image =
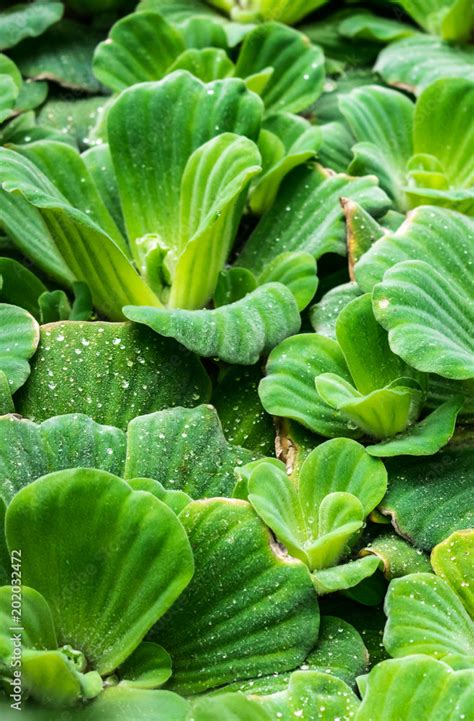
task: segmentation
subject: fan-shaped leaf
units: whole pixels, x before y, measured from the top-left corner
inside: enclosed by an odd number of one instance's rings
[[[456,419],[463,403],[462,397],[457,396],[447,401],[435,409],[432,413],[397,437],[369,446],[367,450],[373,456],[385,457],[399,455],[431,455],[437,452],[448,443],[454,432],[456,423]]]
[[[42,326],[40,344],[28,383],[17,397],[17,410],[27,417],[39,421],[66,413],[85,413],[97,421],[123,428],[134,416],[179,404],[192,406],[200,400],[207,400],[209,392],[209,381],[199,361],[172,341],[161,338],[145,329],[131,324],[88,323],[68,321]],[[107,394],[102,391],[106,386]]]
[[[171,687],[183,693],[193,693],[241,679],[289,670],[298,666],[315,644],[319,627],[319,617],[317,600],[307,568],[299,562],[285,556],[272,542],[268,531],[247,503],[227,498],[193,502],[179,515],[188,533],[194,554],[196,568],[194,578],[188,589],[163,619],[154,628],[153,637],[165,646],[172,656],[174,673],[170,683]]]
[[[468,529],[455,532],[435,547],[431,555],[431,563],[437,575],[446,581],[461,600],[467,612],[474,620],[474,594],[472,588],[472,576],[474,564],[473,553],[474,530]]]
[[[258,280],[260,284],[272,282],[279,282],[288,287],[293,294],[298,305],[298,308],[301,312],[310,303],[314,296],[318,287],[317,268],[315,259],[309,253],[299,252],[287,252],[275,257],[266,267],[261,273]]]
[[[216,135],[230,131],[256,140],[261,120],[262,104],[258,97],[247,90],[243,81],[236,79],[219,80],[206,85],[186,72],[178,71],[155,83],[143,83],[124,91],[109,112],[108,129],[110,148],[116,172],[122,207],[129,238],[136,259],[141,260],[136,246],[138,239],[157,233],[168,249],[178,246],[181,184],[187,162],[194,151]]]
[[[100,85],[92,73],[92,58],[94,50],[97,44],[103,37],[102,33],[81,23],[67,19],[55,24],[39,37],[25,40],[12,51],[12,56],[25,77],[42,80],[52,80],[67,88],[92,93],[100,92]]]
[[[324,372],[333,372],[349,381],[350,376],[341,351],[336,341],[314,334],[300,334],[282,342],[270,354],[266,368],[266,377],[260,382],[259,395],[265,410],[270,414],[296,420],[310,430],[327,436],[354,435],[354,430],[340,414],[322,400],[315,390],[314,378]]]
[[[394,525],[400,534],[412,540],[416,546],[429,551],[455,531],[472,527],[474,502],[473,485],[473,448],[468,441],[465,445],[449,445],[439,453],[429,458],[399,458],[395,461],[386,463],[389,476],[388,492],[381,504],[383,512],[392,516]]]
[[[58,250],[77,280],[81,280],[87,283],[93,296],[94,303],[99,310],[112,319],[123,319],[122,306],[134,297],[137,301],[159,304],[158,300],[138,274],[116,242],[92,221],[87,214],[72,207],[60,192],[42,172],[31,162],[14,151],[1,149],[2,170],[0,176],[3,188],[12,194],[18,194],[40,210],[41,215]]]
[[[396,203],[402,209],[407,205],[401,188],[405,183],[405,166],[413,152],[412,139],[412,129],[414,105],[403,93],[374,85],[353,89],[349,94],[343,95],[339,101],[341,111],[358,143],[353,149],[355,157],[348,170],[357,175],[375,174],[379,177],[380,185]]]
[[[247,242],[237,263],[258,273],[275,257],[286,251],[302,251],[307,252],[318,258],[325,253],[333,252],[346,255],[345,226],[343,213],[340,203],[340,197],[349,197],[357,201],[370,213],[378,215],[388,209],[388,199],[378,186],[375,177],[354,178],[344,175],[335,175],[319,166],[297,168],[284,178],[273,207],[262,218]]]
[[[14,46],[23,39],[28,38],[35,37],[42,34],[49,26],[60,20],[63,14],[63,4],[60,2],[52,2],[49,0],[45,2],[18,4],[3,9],[0,19],[0,49],[10,48]]]
[[[384,661],[376,666],[367,677],[362,677],[360,684],[363,694],[362,703],[355,717],[356,721],[398,721],[402,708],[405,721],[456,721],[463,717],[468,720],[472,702],[472,685],[474,678],[474,671],[462,671],[454,672],[445,663],[420,655],[414,655],[407,658]]]
[[[450,41],[468,41],[474,20],[474,10],[470,0],[397,0],[398,4],[422,27],[429,33],[440,35],[444,39]]]
[[[432,574],[416,573],[392,581],[385,600],[385,612],[388,618],[384,634],[384,645],[392,656],[397,657],[421,653],[441,659],[448,654],[457,654],[474,655],[474,624],[457,595],[444,580]]]
[[[236,232],[245,191],[252,177],[260,172],[260,155],[256,146],[252,141],[232,133],[223,133],[205,143],[192,154],[186,165],[181,184],[179,229],[177,233],[176,251],[177,259],[169,301],[170,307],[189,308],[200,308],[206,303],[214,291],[219,273],[224,265]]]
[[[245,36],[236,67],[236,74],[244,78],[270,67],[274,69],[274,73],[261,94],[268,112],[298,112],[308,107],[315,101],[322,91],[324,79],[324,58],[321,49],[312,45],[303,34],[286,26],[272,22],[268,22],[258,26]]]
[[[98,45],[94,54],[93,68],[95,75],[104,85],[118,91],[137,83],[162,79],[176,58],[187,48],[180,32],[157,12],[148,12],[144,11],[125,16],[112,27],[108,39]]]
[[[14,415],[0,417],[0,495],[7,504],[21,488],[42,476],[55,471],[76,467],[85,467],[98,468],[122,476],[125,459],[125,437],[123,432],[117,428],[97,424],[90,417],[76,413],[49,419],[40,425]]]
[[[381,52],[374,68],[387,83],[409,90],[418,94],[429,85],[440,78],[460,78],[474,80],[474,49],[468,45],[454,45],[444,42],[433,36],[416,33],[413,37],[407,38],[391,44]]]
[[[250,451],[228,443],[223,433],[218,416],[212,406],[201,406],[192,409],[174,408],[133,419],[128,426],[127,443],[127,456],[125,468],[125,478],[154,478],[169,490],[182,490],[194,498],[230,495],[235,484],[234,467],[247,463],[256,457]]]
[[[379,323],[388,331],[390,347],[408,363],[420,371],[431,372],[453,379],[468,379],[474,377],[474,343],[471,332],[474,322],[474,315],[466,306],[465,299],[474,296],[474,281],[467,272],[457,279],[443,263],[436,268],[424,261],[413,260],[399,263],[385,273],[383,281],[374,288],[373,297],[374,313]],[[469,258],[464,257],[464,263],[468,262]],[[468,238],[462,238],[466,245]],[[452,244],[452,251],[456,251]]]
[[[22,570],[24,581],[42,593],[51,608],[59,643],[67,643],[83,652],[90,664],[103,674],[112,671],[133,651],[150,627],[170,606],[188,584],[193,572],[192,553],[184,530],[173,512],[149,494],[133,491],[116,476],[92,468],[58,472],[45,476],[20,491],[8,507],[6,518],[6,534],[9,547],[23,549]],[[54,574],[46,572],[48,568],[58,569]]]
[[[17,391],[26,381],[30,373],[30,368],[28,361],[35,353],[39,340],[39,326],[35,319],[25,310],[13,305],[0,303],[0,369],[5,375],[8,381],[11,393]]]
[[[298,332],[300,325],[300,320],[297,306],[293,295],[286,287],[279,283],[267,283],[233,304],[210,310],[193,311],[160,309],[148,307],[130,306],[124,307],[124,312],[129,319],[147,325],[161,335],[174,338],[187,348],[204,357],[216,357],[227,362],[248,365],[256,363],[262,353],[267,353],[286,337]]]

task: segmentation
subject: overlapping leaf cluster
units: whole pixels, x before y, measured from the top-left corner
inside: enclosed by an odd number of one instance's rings
[[[474,14],[469,0],[423,0],[359,5],[321,0],[86,0],[39,1],[7,4],[0,15],[0,581],[0,706],[7,720],[20,705],[27,719],[193,721],[458,721],[472,714],[474,669],[473,523],[474,311]],[[20,646],[11,634],[20,626]]]

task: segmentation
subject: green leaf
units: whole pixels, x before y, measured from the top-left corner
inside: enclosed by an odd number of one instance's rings
[[[100,85],[92,74],[92,57],[95,47],[101,38],[101,33],[83,24],[70,20],[61,20],[44,33],[40,37],[26,40],[17,46],[11,53],[12,57],[18,65],[24,76],[38,80],[51,80],[68,89],[83,91],[89,93],[97,93],[100,89]]]
[[[468,719],[472,703],[472,695],[473,671],[462,671],[454,672],[446,664],[422,655],[414,655],[407,658],[384,661],[376,666],[367,677],[362,677],[363,683],[359,684],[363,691],[363,700],[354,721],[397,721],[400,717],[400,709],[403,709],[404,721],[456,721],[463,717]]]
[[[433,36],[422,34],[415,34],[414,36],[392,43],[380,53],[374,69],[389,84],[402,87],[418,95],[422,90],[435,81],[441,78],[460,78],[474,80],[474,49],[468,45],[454,45],[444,42]]]
[[[0,190],[0,226],[14,245],[28,259],[48,276],[63,285],[70,286],[74,280],[74,276],[62,257],[38,209],[32,206],[22,196]],[[0,165],[1,181],[11,173],[7,172],[4,177]]]
[[[312,570],[336,565],[347,552],[365,518],[383,497],[386,489],[386,474],[382,463],[374,464],[361,445],[348,439],[335,439],[319,445],[306,459],[301,468],[297,485],[288,478],[285,471],[270,463],[262,462],[255,466],[248,480],[248,498],[256,511],[275,534],[280,542],[286,546],[291,554],[304,561]],[[371,477],[371,489],[364,488]]]
[[[355,266],[355,279],[364,292],[371,292],[376,284],[382,281],[385,273],[398,263],[408,260],[419,260],[430,264],[435,269],[443,268],[443,273],[447,272],[459,281],[465,275],[466,259],[470,261],[471,248],[470,239],[473,233],[473,221],[459,213],[433,206],[417,208],[409,213],[406,219],[395,232],[388,233],[374,244],[361,258]]]
[[[321,300],[310,308],[310,319],[312,327],[317,334],[336,340],[336,321],[343,308],[354,299],[361,295],[360,289],[356,283],[352,282],[337,286],[328,291],[321,299]]]
[[[420,572],[432,572],[429,560],[423,552],[415,548],[405,540],[394,533],[389,533],[378,536],[360,551],[360,555],[365,556],[372,554],[383,560],[383,570],[385,577],[389,580],[409,574]]]
[[[258,395],[258,385],[262,377],[262,373],[258,365],[248,367],[233,367],[226,369],[214,387],[212,401],[218,413],[225,435],[231,443],[243,446],[263,455],[271,455],[275,448],[275,431],[272,419],[264,410]]]
[[[122,665],[119,670],[120,675],[122,679],[120,682],[121,687],[133,688],[152,689],[157,688],[165,683],[171,675],[171,658],[164,648],[158,645],[147,641],[141,643]]]
[[[360,500],[366,517],[377,506],[384,496],[387,485],[387,474],[383,463],[370,457],[362,445],[351,439],[337,438],[322,443],[309,454],[303,464],[300,471],[300,486],[305,489],[306,497],[305,501],[306,513],[319,506],[324,497],[330,493],[343,492],[356,496]],[[370,477],[370,484],[366,481]]]
[[[345,225],[344,217],[340,202],[340,197],[349,197],[357,201],[371,214],[382,214],[388,207],[388,199],[378,187],[374,177],[354,178],[341,174],[335,175],[320,167],[296,168],[283,180],[273,207],[264,215],[247,242],[237,263],[259,274],[273,258],[286,251],[298,251],[311,253],[316,259],[329,252],[346,255]]]
[[[234,0],[211,0],[211,4],[227,10],[233,7],[232,16],[239,20],[242,18],[245,22],[248,16],[268,21],[274,20],[291,25],[296,23],[304,17],[321,6],[325,4],[328,0],[283,0],[275,6],[273,0],[250,0],[246,5],[245,9],[241,9],[240,4]]]
[[[255,700],[250,699],[239,693],[230,693],[217,696],[214,698],[202,698],[197,700],[193,706],[192,717],[193,721],[270,721],[271,717],[259,703]]]
[[[129,251],[125,240],[110,214],[80,154],[70,146],[61,142],[44,140],[31,143],[25,146],[15,146],[15,150],[34,164],[49,180],[57,189],[63,198],[67,199],[71,206],[87,214],[108,236],[112,238],[125,255],[129,256]]]
[[[20,491],[8,507],[6,518],[6,535],[9,548],[22,548],[22,572],[24,581],[41,592],[50,606],[60,643],[72,644],[84,654],[91,665],[103,675],[112,671],[129,656],[152,625],[172,604],[190,581],[193,571],[192,553],[185,532],[173,512],[149,494],[133,491],[116,476],[92,468],[58,472],[45,476]],[[56,568],[55,574],[47,573],[47,568]]]
[[[23,83],[17,97],[14,110],[17,115],[36,109],[43,104],[47,97],[49,89],[48,82],[26,80],[28,81]]]
[[[113,425],[124,429],[129,421],[138,415],[176,405],[194,406],[198,402],[208,400],[210,390],[207,375],[198,360],[172,341],[161,338],[147,329],[127,323],[119,324],[66,321],[43,326],[39,348],[35,356],[29,381],[16,398],[18,413],[39,422],[53,416],[68,413],[86,413],[97,422]]]
[[[234,239],[246,189],[252,177],[260,172],[260,155],[256,146],[252,141],[232,133],[223,133],[205,143],[192,154],[185,167],[181,184],[179,229],[177,233],[176,253],[177,257],[169,300],[169,306],[192,309],[203,307],[216,288],[218,275],[225,263]]]
[[[141,264],[142,254],[147,251],[146,244],[137,242],[149,234],[157,234],[167,250],[183,247],[179,232],[181,186],[186,165],[193,152],[217,135],[228,132],[244,135],[252,140],[257,138],[262,115],[262,102],[245,88],[243,81],[236,79],[219,80],[207,85],[182,70],[167,76],[161,82],[140,84],[124,91],[110,110],[108,118],[108,132],[111,153],[116,172],[122,207],[128,235],[135,260]]]
[[[263,406],[268,413],[297,421],[312,431],[327,436],[354,435],[354,430],[340,414],[322,400],[315,390],[314,381],[315,377],[326,372],[335,373],[349,381],[350,377],[341,351],[336,341],[314,334],[300,334],[284,341],[271,352],[266,367],[266,376],[260,383],[259,394]]]
[[[407,206],[402,187],[405,183],[405,166],[413,151],[412,130],[414,104],[402,93],[375,85],[371,85],[354,89],[351,93],[342,96],[339,102],[341,111],[357,141],[353,151],[355,157],[349,168],[349,172],[359,175],[374,174],[379,178],[380,185],[402,210]]]
[[[44,650],[57,648],[57,640],[50,608],[42,595],[32,588],[24,585],[21,588],[21,612],[20,625],[12,616],[13,586],[4,586],[0,588],[0,618],[1,622],[0,645],[0,658],[3,663],[10,663],[15,646],[12,634],[13,628],[22,626],[21,643],[23,649],[29,649]]]
[[[40,210],[43,219],[60,253],[77,280],[85,281],[89,286],[97,309],[112,319],[122,320],[122,306],[134,298],[139,302],[160,303],[156,297],[140,277],[123,252],[111,238],[83,212],[73,208],[47,177],[28,160],[12,150],[1,149],[2,169],[3,188],[14,195],[18,194]]]
[[[300,117],[287,113],[278,113],[269,117],[265,122],[259,138],[259,145],[263,159],[263,174],[254,182],[250,196],[250,206],[253,213],[261,215],[272,206],[283,178],[294,168],[315,157],[322,141],[321,130]]]
[[[6,376],[12,393],[18,390],[25,382],[30,374],[30,367],[28,361],[35,353],[39,340],[39,326],[35,319],[25,310],[16,306],[3,303],[0,303],[0,369]]]
[[[142,721],[187,721],[190,708],[188,701],[181,697],[168,691],[135,689],[120,686],[107,688],[99,697],[78,711],[78,721],[123,721],[127,721],[135,716]]]
[[[236,75],[244,78],[270,67],[274,69],[273,75],[261,93],[267,112],[299,112],[310,106],[319,96],[323,89],[324,75],[324,57],[320,48],[312,45],[302,33],[274,22],[269,22],[258,26],[245,36],[236,67]]]
[[[350,373],[357,389],[361,394],[366,394],[389,385],[401,377],[409,375],[409,370],[399,357],[391,352],[386,333],[380,325],[376,322],[372,308],[371,297],[368,293],[353,300],[342,309],[336,321],[336,336],[345,358]]]
[[[44,324],[61,320],[66,320],[70,317],[71,311],[71,306],[67,296],[62,290],[50,291],[43,292],[38,300],[39,304],[41,320],[42,324]]]
[[[366,10],[359,10],[355,9],[351,11],[350,15],[341,21],[338,27],[338,32],[343,36],[348,38],[372,41],[378,42],[384,44],[410,36],[415,32],[412,26],[395,19],[377,16]]]
[[[416,573],[391,581],[385,602],[385,612],[388,618],[384,634],[384,645],[392,656],[397,657],[419,653],[441,659],[448,654],[474,655],[474,624],[457,595],[444,580],[430,573]]]
[[[366,671],[369,659],[369,654],[361,636],[353,626],[342,619],[323,615],[321,619],[320,632],[316,647],[306,658],[305,665],[311,670],[315,670],[338,677],[350,686],[354,686],[356,677]]]
[[[0,50],[12,47],[25,38],[35,37],[42,34],[48,27],[60,20],[63,14],[63,6],[61,2],[53,2],[49,1],[42,2],[19,4],[3,9],[0,19]]]
[[[52,96],[39,110],[37,118],[39,126],[56,130],[65,140],[69,137],[73,137],[80,150],[86,149],[101,139],[96,135],[96,131],[100,134],[100,122],[105,113],[109,99],[101,95],[83,98],[77,97],[70,98],[65,94],[58,97]]]
[[[33,698],[45,706],[63,708],[75,704],[81,698],[81,687],[80,674],[61,651],[53,650],[38,651],[32,650],[25,650],[22,654],[22,678],[26,689]]]
[[[315,589],[320,596],[342,590],[351,589],[355,587],[365,579],[371,577],[378,569],[380,562],[378,558],[370,556],[362,558],[329,568],[319,570],[313,574],[313,581]]]
[[[416,105],[413,129],[414,152],[430,155],[438,160],[442,171],[449,182],[449,186],[455,190],[474,186],[474,163],[472,156],[474,145],[474,132],[469,121],[469,111],[474,101],[474,82],[457,78],[447,80],[438,80],[423,91]],[[450,203],[448,207],[469,213],[469,207],[456,206]],[[444,205],[442,192],[440,194],[438,203]],[[452,149],[455,141],[456,151]],[[471,207],[474,202],[471,196]],[[413,195],[410,188],[408,194]]]
[[[0,54],[0,123],[9,118],[12,114],[23,82],[20,71],[14,62],[5,55]]]
[[[285,721],[291,721],[295,718],[303,718],[309,721],[331,721],[336,718],[348,719],[353,717],[360,704],[359,700],[349,687],[340,679],[329,674],[316,671],[297,671],[290,676],[288,688],[285,692],[272,696],[262,697],[261,702],[262,706],[274,714],[273,718],[281,718]]]
[[[0,257],[0,301],[3,303],[8,303],[19,306],[38,319],[39,315],[38,301],[41,294],[47,290],[45,285],[36,275],[23,265],[14,259],[6,257]]]
[[[468,274],[464,273],[459,279],[455,277],[450,266],[442,265],[436,268],[424,261],[413,260],[399,263],[385,273],[383,281],[374,288],[373,297],[374,312],[378,322],[388,331],[390,347],[408,363],[421,371],[432,372],[452,379],[468,379],[474,377],[474,345],[471,332],[474,316],[466,306],[465,299],[471,295],[474,287]],[[457,248],[451,243],[451,252],[456,253]],[[473,262],[464,256],[464,263]],[[457,264],[462,259],[458,255]],[[467,243],[467,238],[463,238],[463,242]]]
[[[217,307],[233,303],[239,300],[249,293],[255,290],[257,286],[257,282],[254,275],[249,271],[244,268],[235,267],[231,267],[220,272],[213,298],[214,306]]]
[[[158,80],[164,77],[175,60],[186,48],[182,35],[179,31],[157,12],[147,12],[143,11],[126,16],[113,25],[108,38],[97,46],[94,54],[93,67],[95,76],[101,83],[115,91],[120,91],[129,86],[146,81]]]
[[[367,450],[370,455],[384,457],[399,455],[431,455],[437,452],[448,443],[455,430],[457,416],[463,404],[463,397],[457,396],[445,402],[421,421],[411,427],[399,436],[368,447]]]
[[[429,33],[439,35],[444,39],[450,41],[468,41],[474,21],[474,10],[472,4],[469,0],[397,0],[398,4],[422,27]]]
[[[471,527],[473,523],[472,509],[474,505],[472,486],[473,448],[468,441],[464,446],[449,445],[437,454],[429,458],[400,458],[386,463],[389,476],[388,492],[381,504],[382,513],[391,515],[394,526],[401,535],[413,541],[417,547],[428,551],[455,531]]]
[[[293,294],[297,303],[300,312],[306,308],[313,298],[316,292],[318,286],[317,267],[315,259],[308,253],[295,251],[283,253],[273,259],[260,274],[258,280],[260,284],[272,282],[278,282],[288,287]],[[241,271],[246,270],[242,268]]]
[[[436,574],[441,578],[445,580],[461,600],[467,612],[474,618],[474,598],[471,581],[473,557],[473,537],[474,531],[467,529],[452,534],[433,549],[431,556],[431,563]]]
[[[262,353],[267,353],[286,337],[298,332],[300,325],[299,312],[293,295],[286,287],[279,283],[267,283],[249,294],[239,301],[213,310],[173,310],[134,306],[126,306],[123,311],[129,319],[147,325],[160,334],[177,340],[188,349],[203,357],[217,357],[223,361],[245,365],[251,365],[257,362]]]
[[[153,637],[165,646],[173,658],[174,672],[169,686],[184,694],[200,692],[229,682],[292,669],[301,664],[316,642],[319,626],[318,604],[309,573],[304,565],[284,555],[272,540],[269,532],[246,502],[227,499],[212,499],[189,504],[180,515],[193,547],[196,568],[193,581],[174,606],[154,628]]]
[[[0,495],[7,504],[20,489],[40,477],[52,472],[74,467],[84,467],[97,468],[118,475],[123,475],[125,456],[125,437],[122,431],[111,426],[100,425],[87,416],[76,413],[52,418],[41,424],[36,424],[25,418],[21,418],[14,415],[0,417],[1,440],[0,447]]]
[[[322,399],[345,417],[354,425],[375,438],[381,438],[390,437],[402,432],[418,417],[422,400],[422,394],[420,390],[409,385],[411,379],[400,378],[389,386],[372,391],[365,396],[361,394],[349,383],[335,374],[325,373],[317,376],[315,383],[317,392]]]
[[[320,162],[324,167],[332,169],[337,172],[343,173],[347,172],[352,156],[351,148],[354,141],[353,137],[345,123],[334,121],[318,126],[322,136],[322,141],[318,153],[318,157]]]
[[[191,48],[180,54],[177,59],[170,68],[169,73],[178,70],[186,70],[204,82],[210,82],[214,80],[230,77],[234,75],[235,67],[225,51],[220,48],[214,48],[213,47],[200,49]],[[248,85],[249,89],[253,89]]]
[[[166,490],[163,485],[154,479],[144,478],[127,480],[128,484],[135,490],[143,490],[153,495],[168,506],[177,516],[193,499],[181,490]]]
[[[210,406],[200,406],[191,409],[173,408],[133,419],[128,426],[127,443],[127,454],[124,478],[134,478],[143,477],[157,479],[167,490],[182,490],[194,498],[198,498],[230,495],[235,484],[234,467],[250,462],[255,457],[250,451],[230,444],[225,437],[215,409]]]
[[[82,154],[82,158],[100,194],[102,199],[123,236],[126,237],[123,216],[119,198],[119,194],[116,176],[109,147],[106,143],[91,148]]]

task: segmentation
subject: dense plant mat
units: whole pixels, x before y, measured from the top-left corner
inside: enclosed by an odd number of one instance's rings
[[[474,707],[474,14],[472,0],[340,0],[4,0],[0,13],[0,718],[44,721],[469,721]]]

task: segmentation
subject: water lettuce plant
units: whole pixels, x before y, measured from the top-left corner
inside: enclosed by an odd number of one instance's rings
[[[7,0],[0,11],[0,716],[8,721],[21,712],[28,721],[458,721],[472,717],[474,676],[474,343],[473,11],[469,0],[427,0],[365,3],[287,0],[37,0],[25,3]]]

